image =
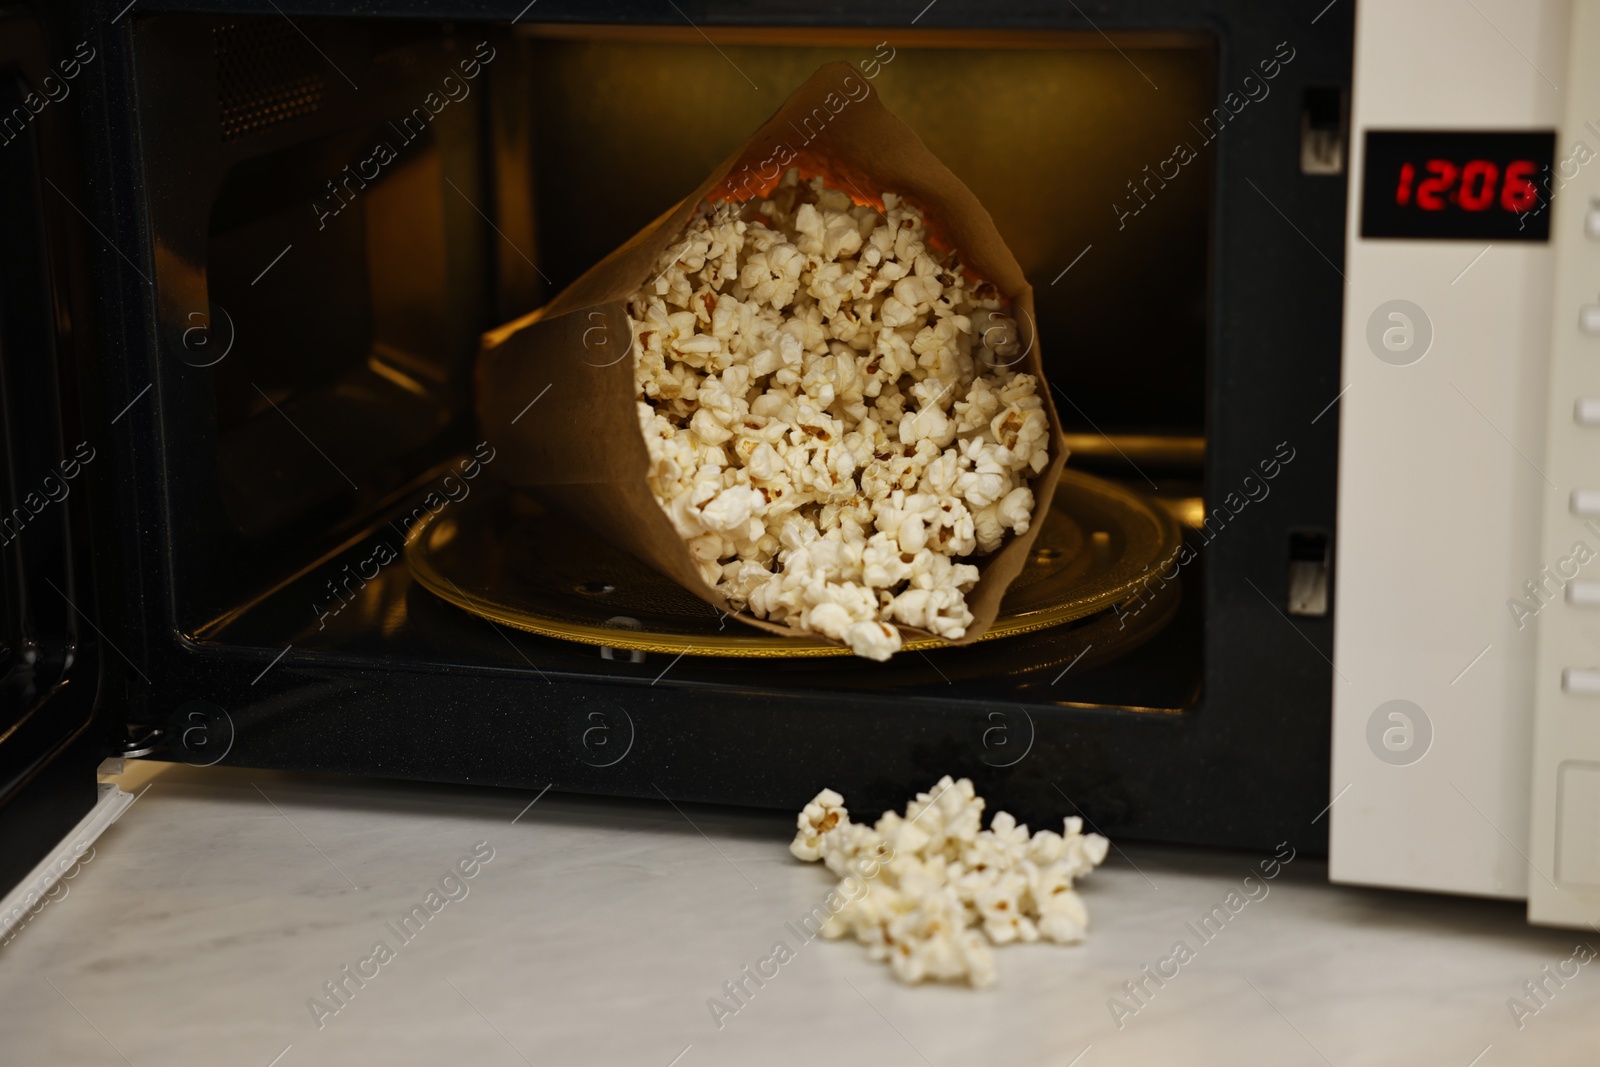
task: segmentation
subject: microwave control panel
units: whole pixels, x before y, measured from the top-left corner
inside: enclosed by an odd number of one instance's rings
[[[1590,61],[1600,47],[1600,0],[1574,2],[1565,105],[1553,173],[1556,190],[1550,239],[1555,260],[1552,319],[1541,570],[1531,581],[1524,609],[1537,612],[1538,648],[1535,667],[1529,894],[1530,921],[1577,927],[1600,925],[1600,67]]]
[[[1543,455],[1549,419],[1550,304],[1557,239],[1554,210],[1571,199],[1559,176],[1572,139],[1564,124],[1572,0],[1475,0],[1480,12],[1456,0],[1373,1],[1358,5],[1352,94],[1342,381],[1339,393],[1339,564],[1335,570],[1332,762],[1329,805],[1330,878],[1335,882],[1524,899],[1539,877],[1528,865],[1533,696],[1538,619],[1508,611],[1507,602],[1545,562]],[[1593,274],[1590,302],[1600,303],[1600,274]]]

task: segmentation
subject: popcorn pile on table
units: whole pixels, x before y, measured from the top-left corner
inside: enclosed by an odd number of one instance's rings
[[[800,813],[790,850],[799,860],[822,860],[841,881],[829,898],[830,917],[820,930],[829,939],[851,935],[868,946],[872,959],[888,962],[894,974],[907,984],[929,979],[964,979],[974,986],[987,986],[997,977],[990,945],[1046,939],[1060,943],[1079,943],[1086,934],[1089,915],[1073,884],[1105,859],[1110,842],[1098,833],[1083,834],[1081,818],[1065,818],[1063,835],[1046,829],[1032,835],[1005,812],[994,813],[989,830],[979,829],[986,802],[975,794],[971,780],[943,777],[929,793],[919,793],[902,815],[886,811],[873,827],[852,823],[839,793],[824,788]]]
[[[1035,501],[1027,480],[1049,463],[1048,424],[1035,377],[1006,369],[1022,357],[1016,324],[995,286],[966,276],[953,254],[935,259],[918,210],[885,192],[881,211],[791,169],[766,199],[704,206],[656,263],[659,274],[629,300],[639,417],[650,455],[649,485],[698,563],[704,579],[737,608],[845,642],[859,655],[883,661],[902,646],[896,623],[959,639],[973,620],[964,596],[980,577],[977,567],[959,560],[999,549],[1007,532],[1027,532]]]

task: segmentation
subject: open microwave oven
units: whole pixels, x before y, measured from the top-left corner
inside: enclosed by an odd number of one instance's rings
[[[379,12],[326,0],[79,0],[0,8],[0,385],[3,403],[0,876],[8,916],[121,811],[129,797],[95,775],[105,759],[159,759],[789,808],[832,785],[861,810],[885,809],[944,774],[971,776],[990,802],[1035,822],[1077,813],[1110,837],[1328,853],[1335,881],[1528,899],[1533,921],[1578,924],[1600,912],[1600,568],[1584,568],[1600,549],[1600,291],[1587,273],[1600,244],[1600,83],[1581,61],[1600,41],[1597,2],[1101,0],[1047,7],[1008,0],[854,4],[397,0]],[[473,423],[473,369],[482,333],[539,305],[683,196],[820,64],[845,59],[984,203],[1031,281],[1073,470],[1140,494],[1184,546],[1152,587],[1069,625],[876,663],[721,654],[664,655],[537,634],[463,609],[423,587],[406,561],[414,523],[495,492],[493,454]],[[646,608],[583,537],[533,513],[518,517],[546,583],[628,628]],[[1045,543],[1032,562],[1048,577],[1073,559]]]

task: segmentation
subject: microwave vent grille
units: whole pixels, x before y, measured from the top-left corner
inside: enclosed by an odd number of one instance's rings
[[[315,51],[286,20],[260,19],[239,19],[215,25],[213,35],[217,72],[220,131],[224,142],[235,142],[248,135],[259,134],[287,120],[321,109],[326,88]]]

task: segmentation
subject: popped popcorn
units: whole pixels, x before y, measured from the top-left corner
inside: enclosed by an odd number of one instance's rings
[[[812,861],[822,857],[820,847],[824,836],[842,822],[848,823],[848,812],[843,806],[843,797],[832,790],[825,789],[803,808],[798,819],[799,832],[791,845],[792,853],[803,860]]]
[[[881,211],[792,168],[766,199],[703,206],[655,264],[658,274],[628,300],[640,424],[649,450],[649,487],[697,562],[703,579],[738,609],[841,641],[861,656],[884,661],[902,646],[899,624],[957,640],[972,622],[965,595],[978,582],[978,567],[960,560],[997,551],[1007,535],[1028,532],[1035,500],[1029,481],[1049,463],[1049,424],[1036,377],[1009,369],[1021,357],[1021,340],[1008,303],[992,284],[968,277],[954,253],[936,258],[918,209],[885,192]]]
[[[820,930],[830,940],[850,936],[867,946],[870,958],[888,963],[896,977],[910,985],[926,979],[965,980],[975,988],[992,984],[997,976],[990,945],[1046,940],[1075,944],[1086,936],[1089,915],[1073,884],[1105,859],[1110,842],[1098,833],[1083,834],[1081,817],[1065,818],[1062,833],[1044,829],[1032,835],[1007,812],[995,812],[988,830],[980,828],[985,801],[976,795],[971,780],[944,777],[928,793],[919,793],[903,814],[885,812],[872,827],[851,822],[842,795],[826,788],[801,810],[790,852],[803,861],[821,861],[842,880],[833,894],[844,902]]]

